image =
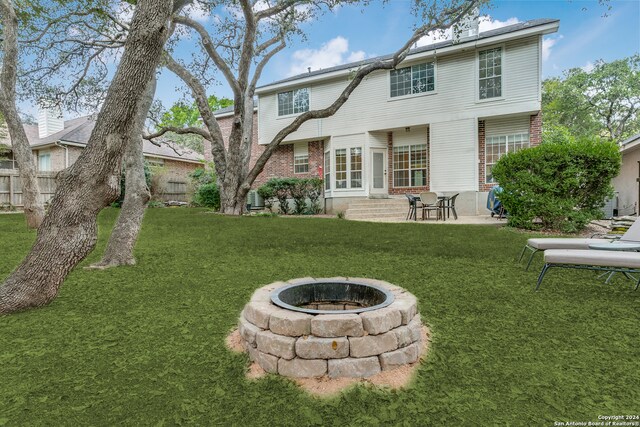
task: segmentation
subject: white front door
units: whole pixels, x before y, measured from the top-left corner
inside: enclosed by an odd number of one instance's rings
[[[371,165],[370,194],[375,195],[388,194],[387,164],[387,149],[371,149]]]

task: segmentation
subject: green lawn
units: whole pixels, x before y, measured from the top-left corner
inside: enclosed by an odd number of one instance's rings
[[[102,271],[75,270],[64,284],[58,298],[46,308],[0,318],[0,426],[75,425],[335,425],[553,425],[553,421],[597,421],[598,415],[640,414],[640,292],[633,292],[631,282],[618,278],[606,286],[592,272],[550,270],[540,292],[532,292],[541,264],[539,257],[528,273],[515,260],[528,235],[505,229],[484,226],[358,223],[334,219],[286,218],[229,218],[189,209],[149,209],[136,252],[138,266]],[[224,340],[254,289],[270,282],[301,277],[355,276],[377,278],[403,286],[418,297],[420,311],[433,332],[433,345],[412,386],[399,392],[358,385],[329,400],[310,396],[285,379],[271,376],[253,382],[244,378],[248,357],[227,351]],[[35,233],[25,231],[21,215],[0,215],[0,276],[5,277],[27,253]],[[109,209],[100,218],[100,243],[88,262],[98,260],[117,211]]]

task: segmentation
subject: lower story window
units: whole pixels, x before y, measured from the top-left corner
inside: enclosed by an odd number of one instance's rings
[[[331,189],[331,184],[330,180],[331,172],[330,152],[328,151],[324,153],[324,173],[325,187],[326,191]]]
[[[302,155],[300,156],[294,156],[294,173],[300,174],[301,173],[308,173],[309,169],[309,159],[308,155]]]
[[[486,137],[485,144],[485,183],[494,183],[495,181],[492,174],[492,168],[504,154],[517,151],[530,146],[529,133],[521,133],[516,134]]]
[[[394,187],[413,187],[426,186],[427,178],[427,148],[426,144],[419,144],[417,145],[412,145],[394,146],[393,150],[394,182]]]
[[[348,149],[339,149],[335,150],[335,189],[358,188],[362,188],[362,147],[355,147]]]
[[[41,171],[51,171],[51,154],[42,154],[38,155],[38,170]]]

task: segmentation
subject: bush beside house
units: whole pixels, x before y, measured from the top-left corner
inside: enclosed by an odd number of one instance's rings
[[[566,232],[576,232],[583,228],[588,222],[601,216],[605,199],[613,195],[611,180],[619,173],[621,160],[617,144],[596,139],[575,139],[566,133],[552,132],[543,136],[543,145],[507,154],[500,159],[492,170],[494,176],[503,188],[500,198],[508,214],[509,225],[527,229],[548,229]]]
[[[277,201],[280,213],[285,215],[290,214],[302,215],[305,214],[317,214],[321,212],[322,208],[319,200],[322,194],[323,180],[319,178],[273,178],[257,189],[258,193],[265,201],[265,206],[272,212]]]

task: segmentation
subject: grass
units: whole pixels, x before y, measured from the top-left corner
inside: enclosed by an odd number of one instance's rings
[[[598,421],[598,416],[640,413],[640,292],[632,292],[632,283],[619,277],[606,286],[590,272],[551,270],[540,292],[533,292],[540,260],[527,272],[515,260],[528,235],[487,226],[358,223],[333,219],[285,218],[228,218],[188,209],[155,209],[148,212],[136,251],[138,265],[103,271],[75,270],[64,284],[58,298],[46,308],[0,318],[0,426],[77,425],[243,425],[553,425],[554,421]],[[328,277],[341,275],[378,278],[403,286],[420,298],[419,308],[433,332],[433,347],[411,387],[397,392],[360,385],[330,399],[313,398],[288,381],[273,375],[253,382],[244,378],[248,358],[227,351],[223,341],[254,289],[269,282],[305,276]],[[0,215],[0,277],[9,274],[29,249],[35,234],[24,229],[21,215]],[[117,211],[110,209],[101,214],[99,247],[85,263],[99,259]]]

